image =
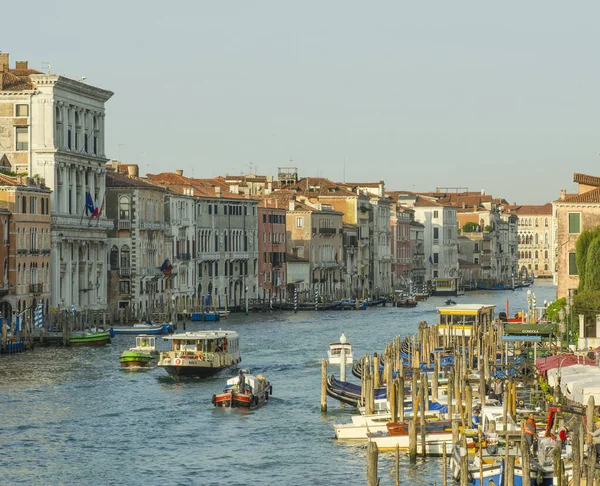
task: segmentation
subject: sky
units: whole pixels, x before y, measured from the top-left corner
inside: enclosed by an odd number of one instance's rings
[[[139,164],[141,174],[184,169],[184,175],[199,177],[253,173],[276,176],[278,167],[297,166],[300,176],[322,176],[338,181],[385,181],[388,190],[434,191],[438,188],[462,188],[489,193],[519,204],[541,204],[558,199],[561,189],[576,193],[573,172],[600,175],[599,100],[600,66],[598,59],[600,3],[591,1],[570,2],[548,1],[507,2],[453,1],[404,2],[396,1],[207,1],[133,2],[108,0],[97,2],[30,0],[25,11],[16,3],[2,9],[2,24],[0,50],[10,53],[11,65],[17,60],[26,60],[37,70],[50,63],[52,71],[115,92],[106,106],[106,157]]]

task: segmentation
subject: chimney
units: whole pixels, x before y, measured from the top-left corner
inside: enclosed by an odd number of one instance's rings
[[[9,67],[9,54],[7,53],[1,53],[0,51],[0,72],[8,71]]]
[[[560,200],[565,200],[566,198],[566,191],[565,189],[561,189],[560,192]]]
[[[139,168],[137,164],[131,164],[127,166],[128,176],[131,178],[140,176],[139,175]]]
[[[295,209],[295,202],[294,200],[290,200],[289,203],[289,209],[290,211],[294,211]]]
[[[175,171],[178,176],[183,176],[183,170],[180,169]]]
[[[215,186],[215,195],[220,198],[221,196],[221,187],[219,186]],[[178,172],[180,172],[179,170]]]
[[[481,189],[481,196],[484,196],[485,194],[485,190],[483,189]]]
[[[16,61],[15,65],[16,70],[28,70],[28,61]]]

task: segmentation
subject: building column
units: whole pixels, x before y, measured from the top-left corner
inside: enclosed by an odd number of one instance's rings
[[[105,124],[105,113],[101,113],[99,117],[99,125],[100,131],[98,139],[98,150],[99,154],[97,154],[101,157],[105,157],[105,150],[104,146],[105,134],[104,128]]]
[[[62,146],[65,150],[69,150],[67,142],[68,140],[69,113],[68,106],[65,104],[63,102],[60,108],[62,112],[63,127],[62,142]]]
[[[75,215],[77,214],[76,188],[76,168],[72,165],[68,167],[68,172],[70,183],[69,182],[70,197],[70,201],[71,209],[70,214]]]
[[[69,189],[70,185],[69,176],[69,169],[67,164],[63,164],[60,169],[62,172],[62,178],[63,182],[62,187],[61,201],[59,206],[61,214],[69,214]]]
[[[95,183],[96,171],[92,169],[86,169],[88,176],[89,185],[90,193],[94,202],[95,206],[101,204],[101,201],[97,201],[97,199],[101,197],[100,195],[96,196],[96,185]]]

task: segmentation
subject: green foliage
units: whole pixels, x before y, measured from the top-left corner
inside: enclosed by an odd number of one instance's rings
[[[588,255],[588,251],[592,242],[600,237],[600,226],[594,228],[582,231],[576,242],[576,261],[579,278],[579,290],[589,290],[600,289],[600,287],[587,287]]]
[[[464,224],[462,228],[462,232],[468,233],[475,232],[479,232],[481,227],[477,224],[472,222],[468,222]]]
[[[592,240],[588,246],[587,251],[584,287],[585,290],[600,290],[600,237],[597,237]],[[581,283],[581,276],[580,281]]]
[[[489,233],[492,232],[493,229],[492,226],[488,225],[486,227],[485,225],[484,231],[485,233]]]
[[[540,388],[544,393],[548,393],[549,389],[549,385],[547,380],[543,377],[540,377],[539,382]]]
[[[559,311],[565,307],[566,303],[566,298],[562,298],[557,300],[553,302],[547,307],[546,312],[548,320],[552,322],[559,322]]]

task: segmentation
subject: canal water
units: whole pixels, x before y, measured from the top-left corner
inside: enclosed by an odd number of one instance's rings
[[[190,379],[178,383],[159,368],[134,372],[120,369],[119,354],[134,343],[134,337],[119,336],[104,348],[41,348],[19,355],[0,358],[0,484],[69,485],[141,484],[148,485],[366,485],[366,448],[363,444],[347,445],[336,442],[331,424],[336,421],[348,421],[353,409],[330,399],[327,415],[320,414],[320,366],[330,342],[338,339],[343,331],[353,344],[355,356],[381,351],[396,334],[406,335],[414,333],[420,321],[436,322],[436,307],[444,305],[445,298],[432,298],[413,309],[388,307],[357,311],[305,312],[232,315],[217,326],[240,332],[242,366],[267,377],[273,385],[273,395],[267,405],[254,411],[215,409],[211,403],[212,395],[221,391],[225,380],[236,372],[235,368],[209,379]],[[441,460],[433,457],[410,466],[406,457],[401,458],[401,484],[422,485],[441,484]],[[526,290],[494,292],[473,292],[454,299],[459,303],[497,304],[496,314],[504,309],[509,298],[511,314],[526,308]],[[393,485],[393,454],[379,454],[379,473],[382,485]],[[530,289],[536,294],[538,305],[555,298],[555,286],[538,282]],[[187,323],[187,330],[214,328],[214,323]]]

